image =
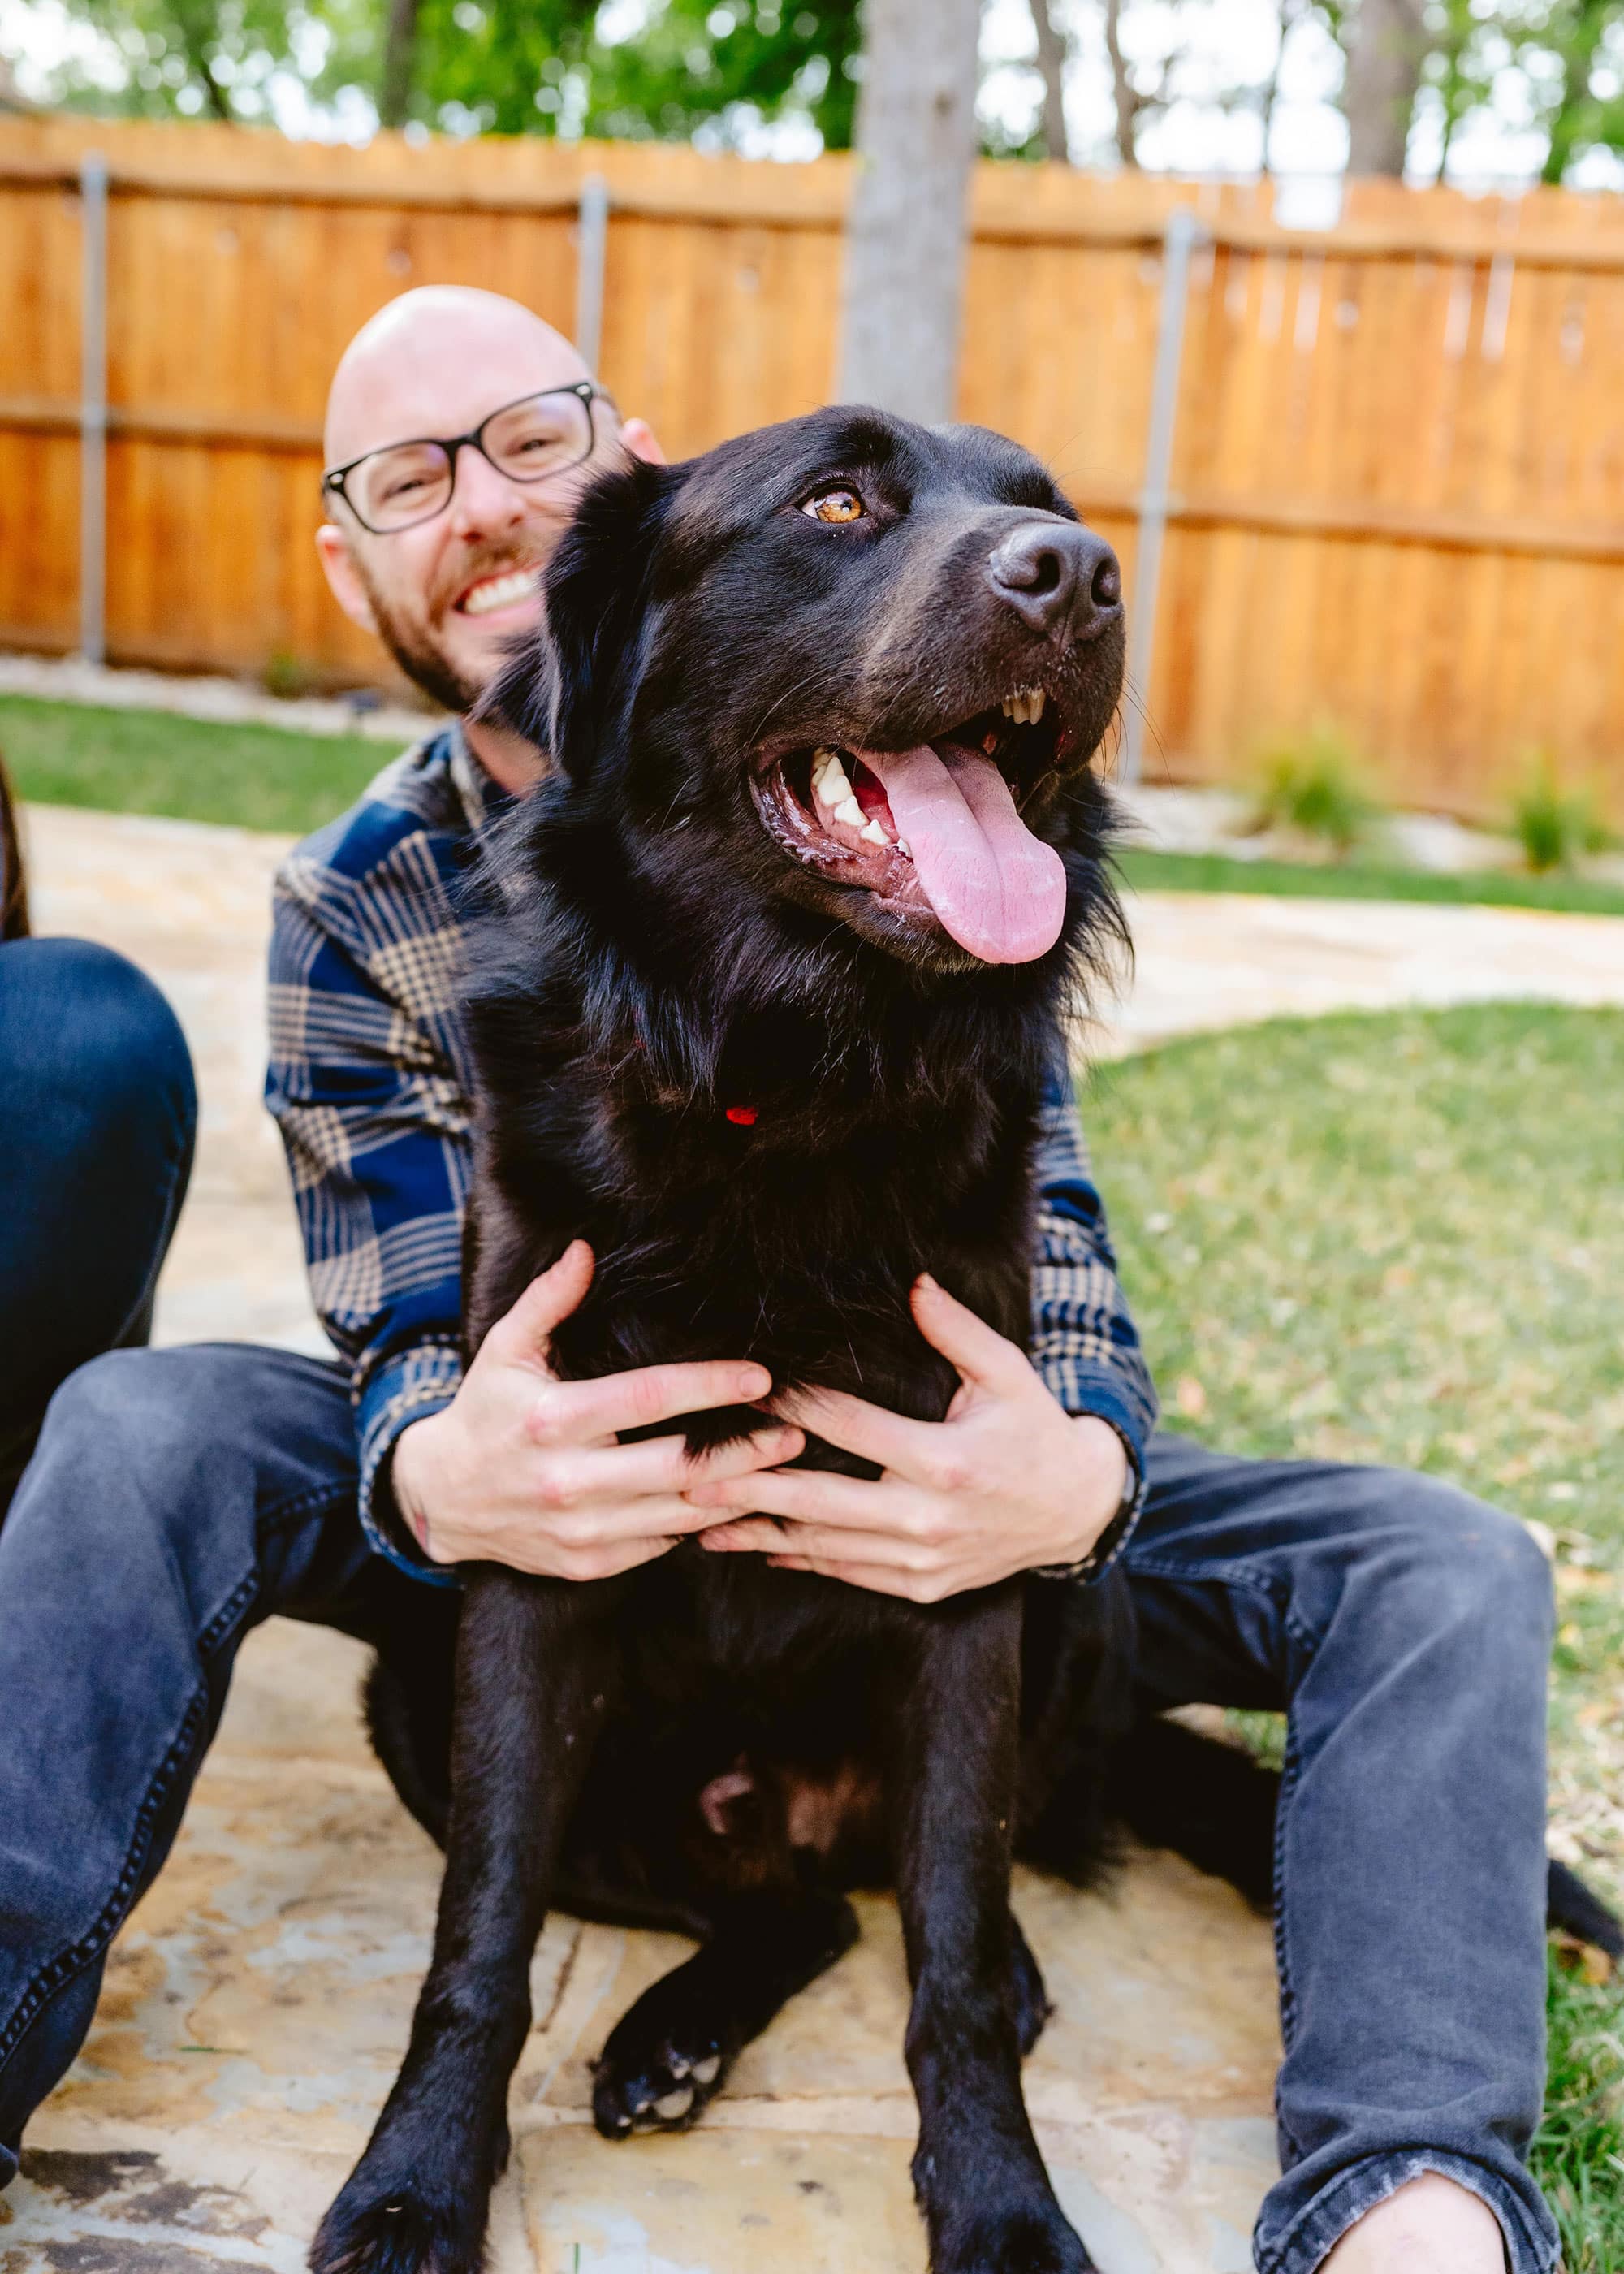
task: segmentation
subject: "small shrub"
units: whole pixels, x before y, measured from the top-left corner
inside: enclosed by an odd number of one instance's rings
[[[262,682],[266,692],[279,699],[294,700],[314,692],[317,683],[313,674],[297,656],[287,651],[279,650],[272,652],[262,671]]]
[[[1358,759],[1344,739],[1329,727],[1319,727],[1300,742],[1279,745],[1264,754],[1250,828],[1252,834],[1280,828],[1327,846],[1337,858],[1345,858],[1369,834],[1382,809],[1366,785]]]
[[[1564,788],[1548,752],[1534,753],[1511,802],[1511,830],[1521,847],[1527,867],[1537,875],[1571,868],[1581,855],[1605,851],[1610,840],[1593,794],[1586,788]]]

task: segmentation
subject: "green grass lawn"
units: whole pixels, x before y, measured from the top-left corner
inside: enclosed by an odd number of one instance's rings
[[[1195,855],[1127,849],[1119,857],[1123,875],[1133,889],[1342,899],[1387,899],[1450,904],[1498,905],[1609,915],[1624,914],[1624,886],[1560,874],[1538,876],[1490,871],[1443,874],[1355,860],[1341,863],[1313,864],[1241,860],[1218,854]]]
[[[19,794],[28,800],[304,834],[344,809],[393,755],[388,743],[356,737],[317,737],[257,725],[219,725],[163,712],[97,707],[0,695],[0,749]]]
[[[1624,1012],[1495,1005],[1448,1011],[1276,1022],[1178,1043],[1094,1072],[1085,1113],[1112,1217],[1126,1285],[1172,1424],[1235,1451],[1390,1460],[1446,1476],[1556,1532],[1560,1615],[1552,1713],[1554,1818],[1581,1839],[1585,1872],[1616,1901],[1624,1887]],[[1624,2264],[1623,1998],[1553,1974],[1551,2097],[1539,2167],[1565,2226],[1568,2274],[1610,2274]]]

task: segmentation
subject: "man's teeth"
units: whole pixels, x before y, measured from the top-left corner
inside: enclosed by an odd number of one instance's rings
[[[1041,718],[1045,704],[1045,691],[1040,687],[1034,687],[1004,697],[1002,707],[1004,713],[1018,723],[1036,724]]]
[[[895,845],[906,854],[908,850],[904,841],[889,838],[882,824],[865,816],[838,751],[825,747],[815,750],[811,779],[816,802],[831,818],[857,832],[864,840],[881,848]]]
[[[468,615],[479,615],[533,598],[536,588],[535,571],[519,570],[477,584],[467,593],[460,604],[461,611]]]

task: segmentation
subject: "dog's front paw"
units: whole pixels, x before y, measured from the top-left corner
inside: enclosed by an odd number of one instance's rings
[[[684,2129],[692,2124],[719,2088],[729,2063],[717,2023],[677,1987],[681,1969],[646,1992],[615,2027],[594,2070],[593,2112],[598,2131],[607,2140],[625,2139],[635,2132]]]
[[[469,2205],[430,2204],[405,2190],[379,2199],[371,2190],[358,2189],[353,2178],[327,2213],[312,2247],[308,2263],[312,2274],[479,2274],[483,2263],[484,2213]]]
[[[914,2168],[915,2188],[930,2234],[930,2274],[1098,2274],[1094,2263],[1040,2173],[1030,2188],[966,2187],[964,2172],[956,2173],[951,2189],[942,2187],[932,2158],[916,2155]]]
[[[1062,2216],[1021,2213],[1007,2218],[980,2221],[950,2245],[932,2250],[929,2274],[1099,2274],[1094,2260]]]

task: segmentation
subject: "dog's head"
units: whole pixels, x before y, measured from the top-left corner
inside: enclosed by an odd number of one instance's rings
[[[947,969],[1045,959],[1067,930],[1068,866],[1079,824],[1079,785],[1113,717],[1123,685],[1124,634],[1118,564],[1031,455],[981,428],[928,429],[866,409],[841,407],[749,433],[678,467],[628,466],[602,477],[587,494],[545,576],[545,629],[506,671],[486,707],[555,757],[576,816],[613,830],[628,873],[658,878],[664,901],[700,919],[723,883],[839,922],[912,964]]]

